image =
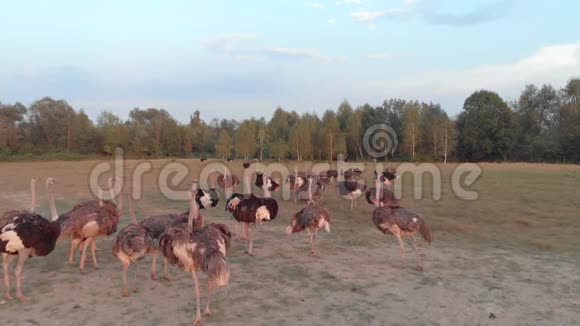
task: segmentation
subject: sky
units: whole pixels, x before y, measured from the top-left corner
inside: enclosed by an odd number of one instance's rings
[[[336,109],[345,98],[354,106],[365,104],[380,105],[384,99],[394,97],[440,103],[451,116],[459,113],[466,97],[478,89],[496,90],[506,101],[516,99],[525,85],[549,83],[560,89],[571,77],[580,77],[580,1],[570,0],[380,0],[174,1],[131,1],[21,0],[0,2],[0,99],[4,103],[22,102],[27,105],[44,96],[66,100],[77,109],[84,109],[93,119],[103,110],[115,111],[124,119],[133,107],[167,109],[176,119],[186,122],[194,110],[200,110],[203,119],[265,117],[269,119],[276,108],[321,114],[328,109]]]

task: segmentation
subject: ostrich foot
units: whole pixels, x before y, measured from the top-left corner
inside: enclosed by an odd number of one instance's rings
[[[17,294],[17,298],[22,302],[27,302],[32,300],[32,298],[26,296],[21,293],[19,294]]]
[[[417,271],[423,271],[423,267],[419,265],[417,265],[416,268]]]
[[[199,318],[195,320],[193,325],[196,326],[201,326],[201,318]]]
[[[6,300],[12,300],[14,299],[12,295],[8,292],[7,293],[6,291],[4,296]]]
[[[122,297],[126,298],[130,296],[130,294],[128,290],[129,289],[124,288],[126,289],[123,289],[122,293]]]
[[[313,252],[310,252],[308,256],[313,257],[318,257],[318,254],[316,252],[312,251]]]
[[[150,277],[151,279],[156,281],[160,279],[159,278],[156,273],[153,273],[153,271],[150,275]]]
[[[204,312],[204,315],[207,317],[211,316],[211,312],[209,308],[210,307],[207,307]]]
[[[249,256],[254,256],[253,252],[246,251],[243,253]]]

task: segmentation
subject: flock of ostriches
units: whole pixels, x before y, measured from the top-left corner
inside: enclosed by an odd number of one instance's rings
[[[209,306],[211,290],[229,284],[230,275],[226,259],[232,236],[227,226],[219,223],[204,224],[204,217],[199,210],[218,205],[219,196],[214,187],[207,190],[199,189],[197,180],[193,179],[188,212],[152,216],[136,221],[134,197],[129,195],[130,224],[117,232],[117,226],[123,210],[123,191],[113,199],[113,184],[124,181],[119,178],[110,178],[108,187],[112,200],[103,200],[102,185],[97,199],[80,203],[64,214],[58,215],[54,199],[55,178],[47,178],[46,182],[51,218],[46,219],[35,212],[36,200],[35,191],[37,179],[33,177],[31,181],[32,204],[29,210],[15,210],[4,213],[0,218],[0,252],[2,252],[5,299],[11,300],[10,263],[17,258],[17,264],[14,270],[17,298],[22,301],[31,300],[22,293],[22,274],[25,261],[31,256],[46,256],[54,250],[57,240],[70,239],[69,263],[73,262],[75,248],[80,247],[82,251],[79,266],[80,271],[84,272],[87,250],[90,245],[93,265],[97,267],[95,238],[116,234],[111,252],[121,262],[123,270],[123,296],[128,296],[127,273],[129,266],[148,254],[152,255],[151,278],[157,279],[156,264],[158,253],[162,254],[164,261],[164,278],[169,279],[168,269],[170,264],[178,267],[192,276],[196,293],[196,314],[195,325],[201,324],[200,300],[200,286],[196,273],[202,271],[208,275],[206,316],[211,314]],[[403,236],[410,237],[416,255],[417,269],[422,270],[417,247],[413,236],[419,232],[427,242],[431,243],[431,233],[422,216],[400,206],[390,188],[391,181],[396,178],[396,170],[389,168],[376,174],[375,186],[368,188],[358,180],[363,172],[355,168],[344,171],[329,170],[316,175],[295,171],[286,180],[294,194],[294,202],[302,201],[308,204],[291,217],[290,226],[285,230],[289,234],[307,230],[312,255],[317,255],[316,246],[319,228],[329,232],[332,220],[330,211],[319,204],[324,190],[331,184],[337,186],[339,194],[351,200],[351,209],[356,206],[356,198],[364,193],[368,203],[377,206],[372,214],[372,221],[381,232],[397,236],[401,250],[401,264],[405,263]],[[257,171],[255,185],[263,190],[262,198],[251,194],[249,176],[244,183],[244,194],[231,192],[241,182],[236,176],[228,174],[227,170],[217,177],[217,183],[224,188],[227,199],[226,208],[238,222],[242,223],[241,237],[248,242],[246,254],[253,255],[253,234],[251,227],[273,219],[278,215],[278,205],[271,193],[280,189],[279,181]],[[250,162],[244,162],[243,167],[250,168]]]

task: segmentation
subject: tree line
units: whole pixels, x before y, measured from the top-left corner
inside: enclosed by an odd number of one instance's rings
[[[206,123],[197,110],[191,115],[188,123],[181,123],[161,108],[133,109],[126,121],[109,111],[103,111],[94,122],[82,109],[76,110],[64,100],[57,100],[47,97],[37,100],[28,107],[20,103],[0,105],[0,158],[7,159],[23,154],[38,155],[53,153],[111,156],[117,146],[122,147],[127,155],[138,158],[153,157],[214,157],[218,158],[323,160],[336,159],[340,153],[350,160],[370,160],[362,140],[365,131],[377,124],[388,124],[397,135],[397,146],[386,151],[383,157],[390,160],[445,161],[449,160],[476,161],[580,162],[580,79],[572,79],[559,90],[550,85],[527,85],[517,100],[508,103],[495,92],[484,90],[476,91],[466,99],[461,114],[451,118],[439,104],[388,98],[379,106],[364,105],[353,108],[346,99],[334,110],[327,110],[320,116],[314,113],[301,114],[278,107],[269,121],[262,117],[237,121],[233,119],[214,119]]]

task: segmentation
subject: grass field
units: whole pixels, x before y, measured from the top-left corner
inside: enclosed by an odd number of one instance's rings
[[[303,206],[280,201],[281,210],[277,219],[258,228],[254,257],[244,256],[245,243],[235,239],[228,258],[232,275],[231,284],[213,295],[212,316],[203,322],[212,325],[552,325],[576,324],[580,318],[580,166],[528,164],[481,164],[483,174],[470,189],[480,192],[478,201],[463,201],[451,192],[450,175],[454,165],[440,166],[443,183],[441,200],[431,200],[427,189],[422,200],[412,200],[412,179],[403,176],[403,205],[425,215],[434,235],[431,248],[420,242],[425,271],[415,271],[411,246],[407,247],[408,268],[399,269],[399,248],[395,238],[380,234],[369,219],[373,208],[360,198],[358,208],[351,212],[348,202],[339,197],[334,189],[327,189],[322,203],[331,209],[334,216],[331,233],[320,233],[320,257],[308,257],[307,234],[286,235],[284,231],[292,214]],[[89,263],[87,275],[81,275],[76,267],[66,264],[67,243],[60,243],[50,257],[37,257],[28,261],[25,268],[25,293],[35,298],[29,303],[9,302],[0,306],[3,325],[190,325],[194,318],[195,298],[191,277],[176,269],[171,270],[177,281],[163,282],[149,280],[149,256],[140,265],[135,286],[139,289],[129,298],[121,298],[121,266],[111,254],[111,239],[102,238],[98,240],[100,269],[94,270]],[[57,206],[61,214],[79,200],[91,198],[87,185],[89,171],[97,162],[79,162],[0,163],[0,211],[28,207],[30,175],[57,178]],[[168,160],[153,161],[154,171],[145,178],[145,197],[137,203],[138,218],[158,213],[184,210],[188,203],[169,201],[160,195],[155,183],[160,169]],[[224,210],[224,200],[218,206],[206,212],[207,220],[227,223],[237,232],[238,227]],[[190,165],[192,177],[202,169],[200,161],[178,161]],[[48,209],[44,193],[39,185],[41,212],[48,216]],[[241,162],[230,162],[237,175],[241,175]],[[371,182],[373,169],[369,164],[364,177]],[[120,225],[128,224],[129,217],[125,214]],[[191,178],[187,178],[180,187],[186,189]],[[138,162],[128,161],[126,168],[130,169]],[[202,280],[205,302],[205,275]],[[431,188],[429,179],[424,188]]]

